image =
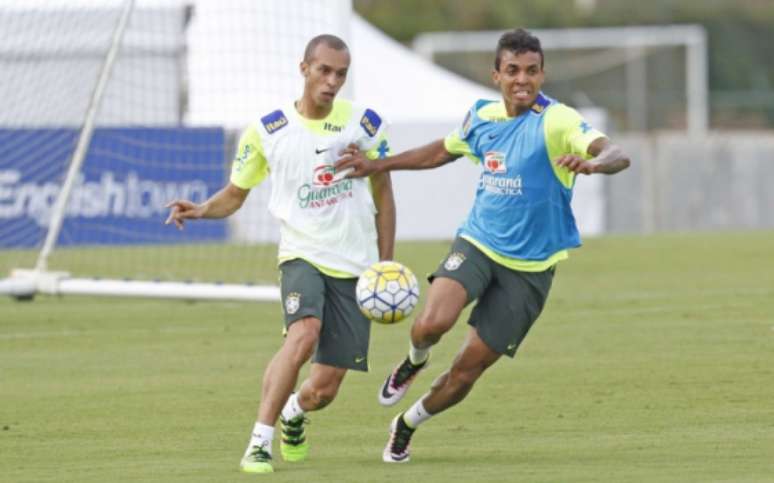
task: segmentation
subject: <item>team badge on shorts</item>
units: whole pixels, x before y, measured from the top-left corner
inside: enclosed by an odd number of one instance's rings
[[[444,264],[444,268],[449,271],[454,271],[458,269],[465,260],[464,254],[459,252],[454,252],[449,255]]]
[[[293,293],[288,294],[285,300],[285,310],[287,314],[291,315],[296,313],[300,307],[300,300],[301,294],[295,292],[291,292]]]

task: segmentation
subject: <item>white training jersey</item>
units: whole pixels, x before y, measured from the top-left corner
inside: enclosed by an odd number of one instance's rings
[[[269,175],[272,188],[268,209],[280,222],[279,261],[302,258],[322,268],[334,271],[341,275],[357,276],[378,259],[377,236],[375,221],[376,210],[368,178],[344,179],[341,173],[336,173],[333,166],[343,148],[354,142],[370,158],[387,156],[389,150],[385,136],[386,124],[376,112],[344,100],[336,100],[331,112],[325,119],[311,120],[301,117],[292,103],[266,115],[245,130],[232,169],[231,182],[244,189],[252,188]]]

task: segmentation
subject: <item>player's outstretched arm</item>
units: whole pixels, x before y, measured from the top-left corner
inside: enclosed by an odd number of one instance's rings
[[[600,137],[593,141],[588,148],[588,153],[595,157],[586,160],[579,156],[571,154],[563,155],[555,161],[557,165],[566,167],[573,172],[587,175],[596,173],[607,174],[614,174],[629,167],[630,160],[627,154],[617,145],[612,143],[605,137]]]
[[[231,183],[230,183],[202,204],[196,204],[187,200],[175,200],[166,205],[170,209],[170,213],[164,224],[174,223],[178,229],[183,229],[184,221],[188,219],[213,218],[224,218],[234,213],[241,207],[249,192],[249,190],[242,189]]]
[[[436,168],[460,157],[459,155],[451,154],[445,149],[443,140],[437,140],[424,146],[409,150],[399,154],[381,159],[369,160],[364,154],[358,150],[357,146],[351,145],[342,153],[342,157],[335,164],[336,171],[352,169],[347,177],[362,177],[384,172],[398,170],[416,170]]]
[[[383,173],[375,174],[370,177],[373,190],[373,196],[377,211],[375,218],[377,233],[377,241],[380,260],[392,260],[394,255],[394,250],[396,219],[396,212],[390,174],[387,172]]]

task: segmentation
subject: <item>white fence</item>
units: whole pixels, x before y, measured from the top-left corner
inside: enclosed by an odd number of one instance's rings
[[[605,189],[606,203],[607,232],[640,232],[745,229],[773,229],[774,221],[774,133],[711,132],[705,137],[688,137],[683,134],[665,133],[650,136],[642,135],[630,135],[617,139],[631,156],[633,163],[630,169],[607,180]]]

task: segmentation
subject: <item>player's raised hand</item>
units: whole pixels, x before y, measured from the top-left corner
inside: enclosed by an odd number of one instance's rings
[[[577,155],[571,154],[565,154],[557,159],[555,162],[557,166],[564,167],[575,173],[589,175],[594,173],[597,165],[589,160],[588,161]]]
[[[350,144],[346,149],[341,152],[339,157],[334,166],[336,172],[342,172],[346,170],[350,170],[346,176],[347,178],[360,177],[365,177],[373,174],[376,170],[373,162],[369,160],[356,144]]]
[[[183,229],[185,219],[196,219],[201,218],[201,210],[200,206],[187,200],[176,200],[167,204],[166,207],[170,209],[170,213],[164,224],[174,223],[179,230]]]

